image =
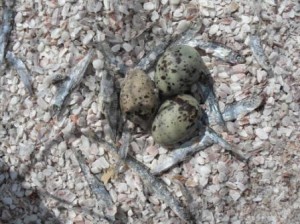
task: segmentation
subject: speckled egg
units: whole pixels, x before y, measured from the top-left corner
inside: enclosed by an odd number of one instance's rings
[[[171,146],[180,143],[182,143],[194,135],[198,125],[198,120],[201,115],[201,111],[198,103],[196,99],[190,95],[182,94],[165,101],[161,106],[152,124],[152,135],[155,141],[156,142],[164,146]]]
[[[133,70],[129,72],[126,76],[125,80],[121,86],[120,99],[120,105],[122,113],[125,114],[126,118],[136,124],[145,129],[149,126],[151,121],[152,121],[158,106],[158,97],[155,88],[154,82],[141,70]]]
[[[159,60],[156,67],[156,72],[154,77],[154,81],[157,87],[161,92],[165,96],[169,96],[184,93],[190,90],[192,85],[198,80],[199,80],[200,76],[204,76],[206,67],[199,54],[195,49],[189,46],[185,45],[179,45],[172,47],[165,52]]]

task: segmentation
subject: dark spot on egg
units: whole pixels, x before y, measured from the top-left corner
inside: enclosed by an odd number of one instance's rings
[[[176,57],[175,60],[177,64],[180,64],[182,60],[181,57]]]
[[[195,125],[192,123],[186,127],[186,130],[188,130]]]

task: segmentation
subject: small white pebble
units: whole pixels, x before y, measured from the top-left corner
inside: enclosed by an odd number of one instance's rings
[[[33,151],[34,149],[35,148],[29,145],[26,145],[20,144],[19,153],[18,152],[20,159],[25,160],[26,160],[30,159],[30,155]]]
[[[132,51],[133,47],[129,44],[128,43],[124,43],[122,46],[125,51],[128,52]]]
[[[147,3],[144,3],[143,7],[146,11],[150,11],[154,9],[155,7],[154,3],[150,2],[145,2]]]
[[[264,70],[259,69],[258,71],[257,69],[257,80],[260,84],[264,79],[265,81],[265,79],[267,76],[267,72]]]
[[[245,130],[241,130],[238,134],[243,137],[247,138],[248,136],[247,132]]]
[[[247,24],[251,22],[251,18],[249,16],[241,15],[242,23],[246,23]]]
[[[151,21],[154,22],[159,19],[159,15],[157,11],[153,11],[151,15]]]
[[[230,85],[230,89],[233,91],[231,92],[237,92],[241,90],[241,87],[239,83],[233,83]]]
[[[17,104],[19,100],[19,97],[15,96],[14,95],[10,101],[10,104],[13,105]]]
[[[15,17],[15,24],[22,23],[23,19],[22,13],[20,12],[18,12]]]
[[[69,190],[67,189],[62,189],[64,190],[59,190],[55,193],[57,197],[58,197],[71,203],[72,202],[76,199],[76,194],[75,194]]]
[[[57,218],[60,214],[60,211],[56,208],[53,208],[52,211]]]
[[[117,52],[119,51],[121,47],[120,44],[117,44],[115,45],[111,48],[112,52],[116,53]]]
[[[85,46],[86,45],[90,43],[90,42],[93,38],[95,34],[93,31],[88,31],[86,35],[83,37],[82,42]]]
[[[9,197],[3,197],[2,200],[3,203],[7,205],[11,205],[12,203],[12,199]]]
[[[36,110],[32,110],[30,113],[30,118],[35,118],[37,113],[37,111]]]
[[[37,48],[38,51],[41,52],[43,51],[45,46],[43,42],[40,42]]]
[[[234,74],[231,76],[231,80],[234,82],[239,82],[237,81],[241,80],[239,76],[235,74]]]
[[[180,2],[180,0],[170,0],[170,5],[178,5]]]
[[[58,39],[61,35],[61,28],[58,28],[54,29],[51,33],[51,38],[54,39]]]
[[[99,70],[103,69],[104,65],[104,64],[103,60],[99,59],[95,59],[92,63],[95,70]]]
[[[247,69],[246,67],[248,67],[244,64],[239,64],[232,66],[232,73],[234,74],[241,73],[245,73]]]
[[[108,0],[104,0],[103,2],[104,8],[105,10],[109,10],[110,8],[110,1]]]
[[[203,157],[199,156],[194,160],[196,160],[198,164],[203,165],[205,164],[205,159]]]
[[[76,183],[75,187],[75,191],[79,191],[83,189],[84,187],[84,183]]]
[[[249,25],[247,24],[243,24],[241,28],[241,32],[245,33],[249,33],[251,29]]]
[[[181,8],[179,8],[175,10],[173,14],[174,18],[178,19],[182,17],[183,16],[183,12]]]
[[[229,11],[227,12],[231,13],[236,12],[239,8],[239,4],[233,1],[233,3],[232,1],[226,9]]]
[[[109,163],[107,161],[104,157],[101,157],[99,158],[95,161],[92,163],[92,167],[91,169],[92,173],[98,173],[103,169],[105,169],[109,167]]]
[[[201,186],[205,186],[208,182],[208,178],[210,173],[211,173],[211,169],[210,165],[206,165],[202,166],[196,167],[197,171],[198,174],[199,172],[199,183]]]
[[[253,163],[256,165],[260,165],[264,164],[265,160],[263,156],[257,156],[253,158]]]
[[[76,217],[76,213],[73,211],[68,211],[68,217],[72,220]]]
[[[204,8],[203,9],[202,7],[201,12],[204,17],[206,17],[210,16],[209,13],[208,9]],[[206,22],[202,24],[210,25],[208,24],[209,20],[203,20],[203,22]]]
[[[24,189],[28,189],[31,188],[31,184],[28,182],[22,182],[22,186]]]
[[[229,190],[229,194],[234,201],[236,201],[240,198],[241,194],[239,191],[233,190]]]
[[[133,214],[134,214],[132,210],[130,209],[127,214],[128,214],[129,217],[133,216]]]
[[[236,183],[235,183],[228,181],[227,183],[226,181],[226,186],[231,189],[236,190],[237,188]]]
[[[13,45],[12,50],[15,51],[21,46],[21,42],[17,41],[19,42],[17,42]]]
[[[276,100],[272,97],[269,97],[267,100],[267,104],[274,105],[275,101]]]
[[[155,158],[151,155],[146,155],[144,157],[143,155],[143,160],[145,163],[149,163]]]
[[[45,122],[49,122],[51,120],[51,116],[50,112],[46,112],[43,117],[43,121]]]
[[[126,192],[128,188],[128,185],[125,183],[119,183],[117,186],[117,190],[119,193]]]
[[[273,51],[273,53],[272,51],[269,57],[269,60],[271,64],[275,64],[276,62],[279,58],[279,54],[277,52]]]
[[[58,0],[58,5],[60,6],[64,6],[66,2],[66,0]]]
[[[44,99],[40,97],[37,99],[37,103],[40,108],[45,111],[48,109],[48,105],[44,100]]]
[[[216,24],[215,24],[211,26],[209,30],[209,35],[211,36],[217,33],[219,29],[219,26]]]
[[[253,202],[258,202],[262,201],[262,197],[261,196],[257,196],[257,197],[253,199]]]
[[[261,128],[257,128],[255,131],[255,133],[261,140],[265,140],[268,139],[268,135],[266,131],[265,130]]]
[[[86,7],[88,12],[96,13],[100,11],[102,7],[102,5],[101,1],[95,0],[89,0],[88,2],[87,0],[87,5]]]
[[[154,196],[150,196],[148,199],[149,201],[155,205],[159,205],[160,203],[158,199]]]
[[[218,72],[218,77],[223,78],[229,78],[229,76],[227,72],[220,72],[219,74]]]

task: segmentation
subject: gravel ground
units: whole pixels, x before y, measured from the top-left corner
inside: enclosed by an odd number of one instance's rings
[[[199,153],[162,176],[171,191],[182,201],[186,203],[185,194],[180,186],[185,186],[192,198],[192,205],[198,212],[197,223],[300,223],[300,194],[298,190],[300,185],[300,121],[299,116],[300,86],[300,6],[297,1],[289,0],[240,1],[202,0],[189,1],[177,0],[122,1],[70,0],[18,0],[15,7],[15,23],[8,48],[25,63],[30,72],[33,85],[34,95],[30,97],[15,70],[7,66],[0,78],[0,223],[107,223],[102,218],[103,214],[115,216],[119,223],[182,223],[160,198],[147,191],[138,175],[127,168],[114,177],[116,160],[106,148],[86,137],[74,134],[74,127],[84,130],[88,129],[106,134],[107,121],[103,117],[99,94],[101,78],[105,71],[103,66],[105,58],[97,48],[92,64],[88,69],[78,89],[74,91],[60,120],[51,118],[51,107],[56,90],[55,86],[50,84],[51,77],[57,74],[65,74],[83,58],[89,49],[101,41],[108,41],[115,56],[132,68],[144,55],[175,33],[181,33],[198,18],[202,18],[201,36],[203,40],[212,40],[230,47],[246,56],[246,63],[233,66],[208,55],[202,56],[215,79],[215,87],[221,107],[250,95],[261,94],[265,100],[264,105],[246,117],[227,123],[228,131],[224,132],[220,127],[214,127],[229,143],[236,144],[251,155],[250,163],[243,163],[227,153],[219,146],[215,145]],[[72,149],[81,149],[93,174],[106,176],[105,185],[114,203],[113,208],[102,211],[95,196],[89,187],[73,153]],[[157,163],[162,162],[167,150],[154,143],[151,136],[138,136],[131,142],[131,148],[137,159],[151,168]],[[262,68],[249,47],[249,37],[252,33],[260,36],[263,48],[271,64],[273,75]]]

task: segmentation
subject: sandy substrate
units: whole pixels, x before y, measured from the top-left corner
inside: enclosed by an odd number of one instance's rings
[[[262,95],[266,101],[258,110],[239,120],[227,123],[228,132],[217,126],[213,128],[232,144],[236,144],[252,156],[248,164],[241,162],[216,145],[198,153],[162,176],[169,188],[183,203],[187,202],[186,195],[180,185],[185,186],[192,198],[192,203],[198,223],[298,223],[300,219],[300,177],[300,122],[299,113],[300,91],[300,4],[292,0],[266,0],[253,4],[257,1],[205,0],[186,1],[174,0],[125,1],[69,0],[18,0],[15,7],[14,27],[10,39],[9,47],[25,64],[31,73],[34,95],[30,97],[15,70],[7,66],[0,79],[0,223],[107,223],[101,217],[105,215],[113,217],[121,223],[178,223],[182,222],[162,200],[149,192],[138,175],[129,169],[124,169],[116,176],[111,178],[105,185],[111,196],[114,206],[103,211],[85,179],[72,150],[81,150],[87,159],[87,163],[96,176],[113,173],[117,160],[106,148],[86,137],[74,134],[75,126],[82,130],[90,129],[106,136],[107,124],[101,110],[100,85],[105,59],[96,46],[100,41],[108,41],[115,56],[131,68],[152,49],[165,41],[174,33],[181,33],[198,18],[202,18],[202,27],[199,35],[205,40],[212,40],[230,47],[246,57],[246,63],[234,66],[207,55],[202,56],[215,81],[215,87],[221,107],[251,95]],[[60,120],[51,118],[51,107],[56,90],[55,86],[50,84],[50,78],[57,74],[65,74],[81,60],[91,47],[95,47],[95,56],[80,85],[71,95],[68,105]],[[131,142],[131,149],[137,159],[152,169],[168,151],[154,143],[151,136],[138,136]],[[259,35],[265,52],[270,62],[274,75],[268,74],[255,59],[249,46],[249,37],[252,33]],[[52,145],[47,144],[53,138]]]

